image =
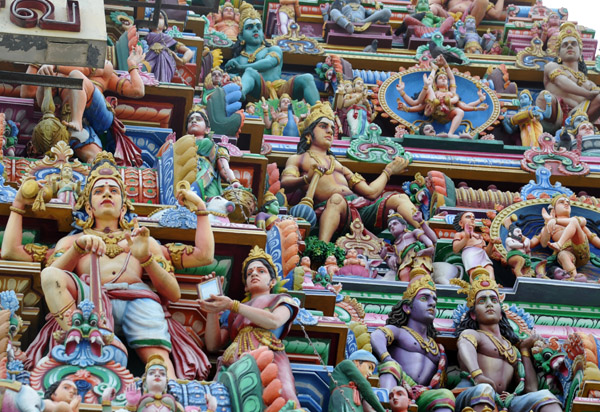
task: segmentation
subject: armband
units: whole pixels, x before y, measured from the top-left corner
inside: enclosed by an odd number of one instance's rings
[[[172,263],[162,255],[156,255],[154,259],[164,270],[172,274],[174,274],[174,268]]]
[[[563,69],[559,68],[557,68],[553,70],[548,76],[551,81],[554,81],[555,78],[559,76],[564,75],[566,76],[566,74]]]
[[[179,268],[183,268],[183,254],[189,255],[193,253],[194,249],[194,246],[180,243],[169,243],[165,245],[167,249],[171,258],[171,262],[175,267]]]
[[[458,342],[465,340],[469,341],[474,347],[476,350],[478,346],[478,345],[476,337],[472,335],[468,334],[461,334],[458,340]]]
[[[385,334],[386,338],[386,341],[388,346],[392,344],[394,340],[394,335],[392,331],[389,328],[385,327],[378,327],[380,328],[376,329],[381,331]],[[383,353],[382,356],[383,358]]]
[[[274,57],[277,61],[277,64],[281,64],[281,59],[279,55],[275,52],[270,52],[265,56],[270,56]]]
[[[285,168],[281,174],[281,176],[287,176],[300,177],[300,173],[297,167],[293,166],[288,166],[290,167]]]
[[[24,251],[31,256],[33,261],[41,263],[44,262],[48,248],[48,246],[36,244],[28,244],[24,246]]]
[[[354,173],[351,178],[350,178],[348,183],[349,183],[350,188],[352,188],[356,185],[362,181],[365,181],[365,178],[361,175],[358,173]]]

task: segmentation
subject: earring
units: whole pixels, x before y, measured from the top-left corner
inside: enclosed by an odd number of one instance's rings
[[[309,135],[306,140],[307,144],[310,145],[311,143],[311,139],[310,135]]]
[[[560,65],[562,62],[562,61],[561,57],[558,57],[557,61]]]
[[[241,45],[245,45],[246,41],[245,43],[245,40],[241,40],[240,43]]]
[[[83,230],[91,228],[94,222],[94,218],[90,215],[89,214],[86,220],[82,222],[81,226]],[[81,223],[81,220],[80,221]]]

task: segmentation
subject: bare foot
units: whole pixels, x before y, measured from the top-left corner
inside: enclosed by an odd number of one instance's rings
[[[62,124],[71,130],[80,131],[82,130],[82,127],[81,123],[71,122],[62,121]]]
[[[551,249],[557,252],[560,252],[562,249],[562,245],[559,244],[561,243],[555,242],[549,242],[548,245]]]

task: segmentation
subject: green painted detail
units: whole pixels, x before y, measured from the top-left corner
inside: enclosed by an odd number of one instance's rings
[[[223,368],[219,374],[218,380],[227,387],[230,395],[231,407],[232,412],[241,412],[252,411],[261,412],[265,409],[262,400],[262,384],[260,376],[260,371],[253,356],[244,356],[228,368]]]
[[[32,243],[39,243],[40,232],[36,230],[24,230],[23,233],[22,244],[24,245]],[[1,230],[3,231],[0,231],[0,244],[3,240],[5,230]]]
[[[224,293],[227,294],[230,279],[233,265],[233,258],[230,256],[215,256],[215,260],[212,264],[205,266],[193,268],[188,268],[176,271],[179,273],[183,274],[204,275],[208,275],[215,271],[217,276],[225,277],[225,281],[223,287]]]
[[[291,338],[289,337],[283,340],[283,342],[287,353],[304,354],[314,354],[313,348],[310,345],[310,344],[306,338]],[[319,355],[327,365],[331,342],[329,339],[317,338],[311,338],[311,341],[315,347]]]
[[[120,378],[116,373],[109,369],[102,366],[89,366],[90,367],[83,368],[101,381],[101,383],[93,388],[94,392],[98,397],[98,402],[100,402],[100,398],[104,389],[108,387],[114,387],[118,393],[122,388],[122,383]],[[44,375],[43,382],[43,389],[45,390],[52,384],[83,369],[77,366],[63,365],[52,369]],[[125,394],[121,394],[115,399],[113,405],[122,406],[126,404]]]

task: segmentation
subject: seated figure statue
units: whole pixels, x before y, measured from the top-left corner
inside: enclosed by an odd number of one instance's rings
[[[474,16],[477,26],[485,18],[492,20],[500,20],[504,21],[506,19],[505,0],[430,0],[431,10],[437,15],[443,17],[447,17],[452,14],[470,15]]]
[[[438,412],[454,411],[455,398],[451,391],[439,388],[443,384],[442,379],[445,374],[446,358],[444,347],[434,341],[437,333],[433,325],[435,318],[437,299],[435,284],[429,275],[414,277],[403,295],[403,299],[392,308],[384,327],[379,328],[371,334],[371,343],[374,353],[381,361],[379,368],[379,386],[390,391],[397,385],[405,387],[409,395],[417,404],[419,412],[434,410]]]
[[[536,334],[522,340],[514,332],[502,308],[497,283],[483,271],[469,285],[466,281],[452,280],[463,288],[457,292],[467,294],[468,311],[464,313],[455,331],[458,338],[458,361],[464,377],[458,388],[468,387],[456,397],[456,410],[466,411],[481,410],[485,407],[512,412],[528,411],[539,412],[561,412],[562,408],[558,399],[549,390],[538,390],[538,382],[531,356],[531,349],[536,340],[542,339]]]
[[[557,62],[550,62],[544,66],[544,88],[554,96],[551,102],[552,110],[550,121],[553,125],[553,131],[560,127],[569,114],[579,109],[584,110],[593,124],[600,116],[600,87],[587,77],[587,68],[582,56],[583,43],[580,34],[573,23],[568,22],[561,25],[558,41]],[[545,110],[547,104],[541,93],[537,99],[537,106]]]
[[[240,7],[240,31],[237,42],[233,45],[233,57],[225,65],[225,70],[232,74],[241,77],[242,91],[242,99],[249,95],[257,99],[261,97],[270,98],[276,98],[287,92],[294,99],[298,100],[305,99],[311,106],[319,100],[319,94],[312,75],[308,73],[297,75],[288,80],[281,79],[281,74],[283,62],[283,54],[281,48],[270,44],[265,41],[261,18],[260,14],[249,3],[243,2]]]
[[[52,333],[60,329],[68,330],[70,317],[79,302],[90,295],[89,275],[91,263],[97,258],[101,273],[97,274],[101,283],[102,309],[99,326],[125,336],[129,347],[135,349],[140,358],[147,363],[151,354],[160,354],[168,365],[170,378],[176,377],[169,355],[172,351],[177,374],[182,378],[207,377],[210,365],[206,357],[189,337],[181,326],[166,318],[161,301],[177,302],[182,295],[174,272],[173,263],[179,268],[207,265],[213,261],[214,241],[204,202],[190,190],[179,190],[176,195],[179,202],[197,212],[197,223],[195,246],[179,244],[162,245],[149,235],[148,228],[129,223],[125,215],[134,209],[127,196],[123,180],[112,155],[102,151],[95,159],[83,190],[75,207],[82,218],[76,221],[82,232],[68,235],[58,241],[41,274],[41,284],[48,308],[53,317],[46,325],[28,351],[28,355],[38,357],[43,354],[43,349],[50,341]],[[29,245],[22,245],[22,231],[24,208],[35,199],[26,198],[22,193],[24,185],[33,181],[27,180],[19,190],[13,202],[2,246],[2,259],[32,261],[41,254],[43,259],[45,255]],[[161,296],[156,294],[141,278],[144,273],[148,275],[151,283]],[[40,359],[32,359],[34,364]]]
[[[364,31],[373,23],[379,22],[382,23],[388,23],[391,17],[391,9],[383,8],[379,3],[376,10],[367,9],[362,6],[360,0],[346,0],[339,9],[337,2],[333,3],[332,8],[329,12],[331,20],[351,34],[355,31]],[[360,26],[358,29],[356,26]]]
[[[354,173],[340,163],[330,151],[333,140],[334,114],[329,103],[318,103],[311,109],[311,113],[304,122],[296,155],[289,157],[282,173],[281,184],[286,190],[292,192],[298,189],[305,192],[314,175],[320,175],[314,195],[315,210],[320,219],[318,239],[329,242],[336,231],[347,229],[355,218],[360,217],[368,230],[382,231],[385,227],[390,210],[397,212],[414,227],[421,227],[412,217],[414,206],[405,194],[391,193],[384,193],[385,187],[392,175],[400,173],[405,169],[408,163],[406,159],[397,156],[391,163],[386,165],[382,173],[370,185],[359,173]]]

